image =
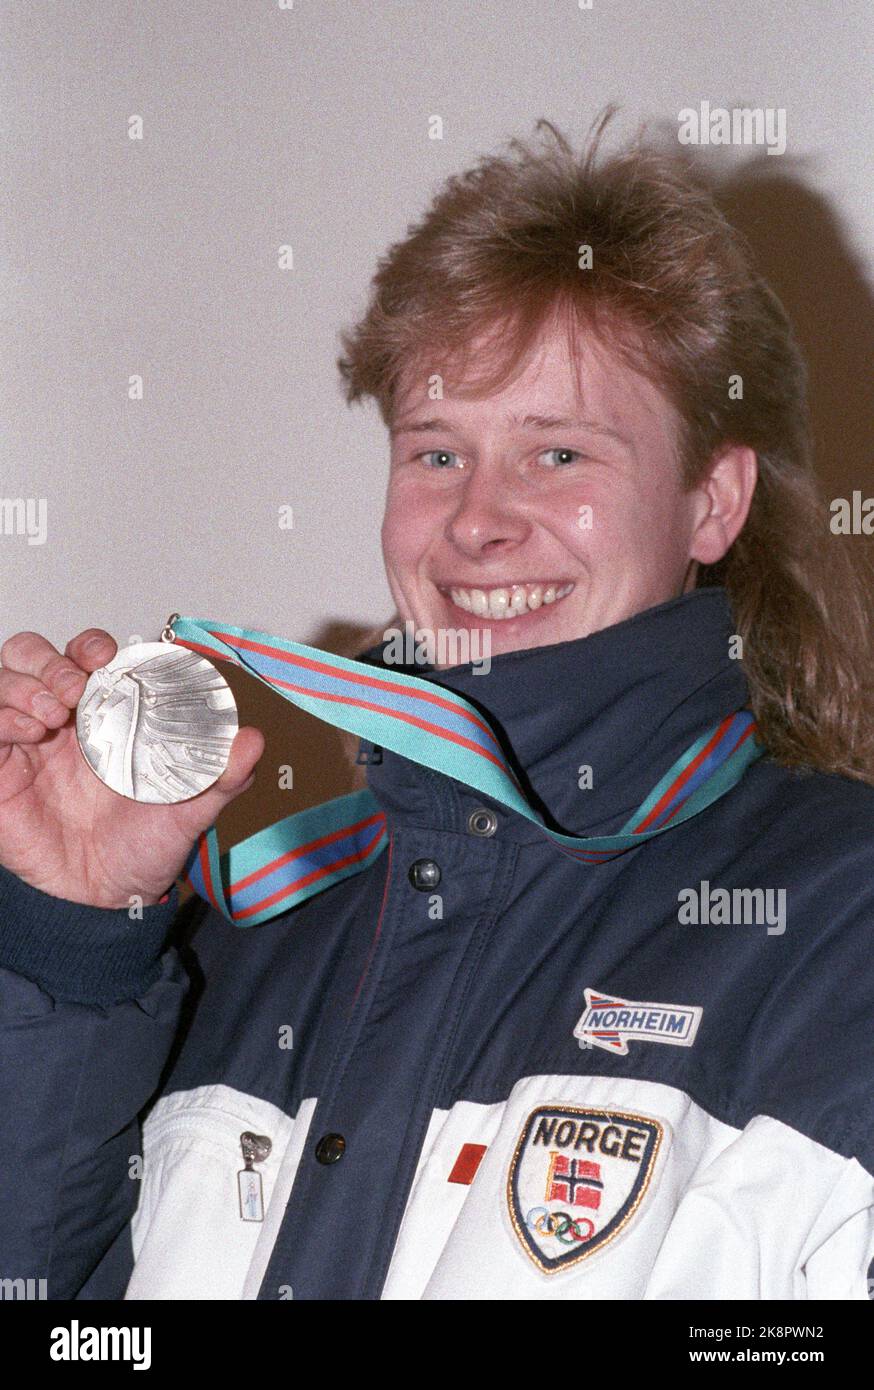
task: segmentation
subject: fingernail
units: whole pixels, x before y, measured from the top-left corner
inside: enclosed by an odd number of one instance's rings
[[[38,722],[25,715],[20,715],[15,718],[14,723],[15,727],[24,731],[34,731],[38,726]]]
[[[69,712],[56,698],[45,692],[40,692],[33,696],[31,703],[35,713],[40,717],[53,718],[62,713],[66,718]]]
[[[86,641],[84,645],[84,651],[90,654],[94,654],[107,643],[107,639],[99,636],[94,636]]]
[[[55,683],[58,689],[61,693],[66,694],[73,689],[76,684],[82,680],[86,679],[85,672],[67,671],[60,674],[56,677]]]

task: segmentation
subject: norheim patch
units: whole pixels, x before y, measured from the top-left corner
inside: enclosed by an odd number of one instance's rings
[[[599,1047],[619,1055],[627,1055],[629,1040],[688,1047],[693,1045],[703,1013],[702,1006],[681,1005],[633,1001],[585,988],[585,1009],[574,1029],[574,1035],[582,1044]]]
[[[647,1191],[663,1135],[663,1126],[658,1121],[630,1113],[547,1104],[532,1111],[524,1125],[509,1167],[507,1198],[512,1225],[525,1252],[543,1273],[551,1274],[577,1264],[614,1239],[636,1215]]]

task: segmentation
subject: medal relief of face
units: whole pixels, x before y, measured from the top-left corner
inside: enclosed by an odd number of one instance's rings
[[[238,724],[233,697],[220,674],[207,660],[185,649],[156,643],[120,651],[111,665],[93,674],[93,688],[85,693],[77,717],[84,754],[98,776],[121,794],[146,802],[167,803],[194,796],[212,784],[224,769]]]

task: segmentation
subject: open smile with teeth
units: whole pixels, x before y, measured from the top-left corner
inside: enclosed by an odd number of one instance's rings
[[[457,607],[478,617],[493,620],[511,619],[561,601],[575,588],[575,583],[551,582],[516,583],[507,587],[479,588],[448,587],[443,590]]]

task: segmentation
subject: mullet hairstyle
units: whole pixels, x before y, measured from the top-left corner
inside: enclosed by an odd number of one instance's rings
[[[644,129],[620,152],[598,158],[602,135],[617,108],[609,105],[596,121],[579,156],[551,121],[537,121],[535,145],[512,139],[505,155],[484,156],[471,169],[447,179],[423,217],[379,259],[366,313],[342,338],[338,364],[347,403],[373,397],[389,429],[398,395],[417,371],[451,370],[466,394],[492,394],[514,378],[550,320],[564,323],[572,362],[578,333],[588,332],[661,390],[679,415],[677,457],[687,489],[702,481],[722,447],[745,444],[757,453],[758,478],[747,522],[721,562],[698,568],[697,586],[724,585],[731,605],[760,736],[777,762],[874,782],[874,696],[867,680],[869,597],[862,564],[846,545],[830,544],[827,512],[813,469],[806,365],[786,312],[754,266],[750,244],[721,214],[704,179],[680,153],[665,153],[644,143]],[[470,376],[473,342],[482,334],[489,346],[475,364],[493,368]],[[742,380],[742,398],[729,398],[730,378]],[[591,268],[582,268],[581,249],[591,247]]]

